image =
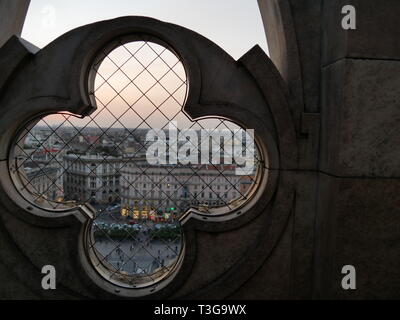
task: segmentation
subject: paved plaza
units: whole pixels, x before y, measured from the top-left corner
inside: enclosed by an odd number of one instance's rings
[[[155,270],[163,266],[168,267],[172,265],[176,260],[181,250],[181,245],[179,240],[173,241],[168,241],[164,242],[159,240],[154,240],[149,243],[138,237],[137,240],[114,241],[107,239],[97,241],[95,245],[96,249],[105,257],[104,260],[111,264],[120,271],[130,274],[138,274],[142,273],[151,274]]]

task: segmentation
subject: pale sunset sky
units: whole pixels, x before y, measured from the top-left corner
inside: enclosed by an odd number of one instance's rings
[[[267,43],[257,0],[111,0],[71,0],[67,1],[55,0],[31,0],[23,31],[21,36],[40,48],[45,46],[64,33],[77,27],[94,22],[118,17],[132,15],[147,16],[186,27],[199,33],[213,41],[230,54],[233,58],[238,59],[257,43],[268,54]],[[127,107],[118,96],[110,106],[113,112],[118,116],[123,114]],[[135,106],[146,117],[153,109],[146,99],[142,99]],[[124,115],[128,122],[122,124],[133,128],[138,125],[140,121],[131,111]],[[109,126],[112,122],[112,117],[104,111],[96,118],[101,126]],[[114,94],[108,86],[100,88],[97,98],[104,101]],[[125,82],[124,75],[118,74],[112,79],[120,90]],[[159,89],[155,88],[152,93],[155,100],[162,101],[166,93]],[[141,97],[136,90],[128,88],[123,92],[132,99]],[[171,101],[164,105],[167,114],[172,115],[177,107]],[[175,79],[166,77],[164,84],[172,88],[180,82]],[[185,87],[177,91],[178,102],[183,95]],[[53,116],[48,119],[48,123],[55,124],[59,118]],[[165,119],[159,121],[154,117],[154,124],[159,126],[164,123]],[[178,75],[182,75],[181,66],[177,65],[175,70]],[[86,124],[86,120],[81,120],[73,124],[81,126]],[[102,65],[103,70],[112,70],[112,66]],[[154,72],[157,73],[157,64],[153,64]],[[97,79],[96,86],[102,83],[101,79]],[[127,72],[135,69],[128,69],[129,63],[126,67]],[[158,72],[162,73],[162,65]]]

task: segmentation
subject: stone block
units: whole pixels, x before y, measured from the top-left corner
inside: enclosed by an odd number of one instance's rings
[[[399,92],[400,80],[400,61],[388,61],[345,59],[323,69],[322,108],[322,124],[320,169],[331,174],[343,176],[396,177],[400,177],[400,151],[398,147],[400,134],[400,110],[399,106],[400,98]]]
[[[398,229],[400,222],[400,199],[397,194],[400,187],[400,179],[340,179],[324,176],[319,182],[325,186],[321,188],[321,199],[319,208],[324,211],[325,229],[320,229],[318,241],[325,244],[316,259],[319,263],[314,267],[322,272],[322,298],[355,299],[371,299],[375,298],[384,299],[398,298],[400,285],[400,239]],[[356,269],[356,278],[357,290],[343,290],[341,283],[343,276],[341,270],[344,265],[353,265]],[[322,201],[328,196],[329,202]]]
[[[396,0],[337,0],[333,1],[329,0],[324,0],[324,8],[322,20],[323,37],[322,48],[322,62],[324,66],[346,57],[370,59],[400,59],[400,43],[396,40],[400,38],[399,18],[398,14],[400,10],[400,2]],[[356,10],[356,30],[344,30],[342,27],[342,20],[345,15],[341,13],[344,5],[353,5]]]

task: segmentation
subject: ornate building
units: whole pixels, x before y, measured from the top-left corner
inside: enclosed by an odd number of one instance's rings
[[[40,196],[50,200],[55,200],[59,197],[62,197],[62,193],[60,188],[57,184],[58,178],[57,174],[60,171],[56,168],[48,166],[42,167],[30,167],[27,164],[26,169],[26,176],[32,189],[32,192]]]
[[[181,213],[190,207],[218,207],[227,204],[241,196],[241,189],[242,177],[235,174],[235,166],[231,165],[200,165],[196,166],[190,165],[182,166],[184,165],[148,165],[146,159],[141,159],[125,160],[121,170],[121,198],[123,207],[141,209],[148,207],[163,211],[169,210],[173,208],[179,213]]]
[[[119,169],[121,161],[119,158],[109,156],[105,161],[104,156],[84,154],[86,155],[69,154],[64,156],[63,160],[64,174],[64,191],[66,200],[74,200],[80,202],[101,203],[103,204],[115,202],[119,202],[120,176]]]

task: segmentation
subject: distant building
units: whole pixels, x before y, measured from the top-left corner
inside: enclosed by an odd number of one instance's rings
[[[216,207],[228,204],[233,200],[240,198],[241,194],[240,182],[241,177],[235,174],[235,166],[231,165],[221,165],[215,166],[211,165],[187,166],[165,165],[149,166],[146,159],[124,158],[121,170],[121,196],[122,206],[140,210],[151,208],[161,211],[171,210],[172,207],[177,213],[181,213],[191,207],[199,207],[203,206],[212,207]]]
[[[99,138],[100,140],[99,136],[85,136],[84,138],[88,144],[93,145],[95,145],[99,143]]]
[[[82,129],[79,135],[74,128],[64,128],[55,135],[51,128],[37,128],[31,138],[25,141],[25,152],[32,161],[31,176],[34,177],[34,166],[52,169],[48,182],[45,177],[38,172],[34,182],[40,192],[44,191],[46,185],[53,185],[46,195],[50,199],[61,198],[66,201],[71,200],[96,204],[120,203],[127,208],[134,208],[141,210],[174,211],[178,213],[185,211],[190,207],[219,207],[228,204],[246,194],[253,183],[250,178],[236,175],[235,165],[150,165],[146,160],[146,151],[150,143],[146,139],[147,129],[137,129],[133,134],[125,129],[113,129],[105,136],[101,136],[99,129],[89,128]],[[209,156],[217,152],[212,149]],[[221,149],[221,162],[223,154]]]
[[[66,200],[74,200],[80,202],[100,203],[104,204],[107,203],[120,202],[120,175],[119,171],[121,162],[121,158],[110,157],[106,157],[98,155],[86,155],[70,154],[63,157],[64,176],[64,191]]]
[[[256,177],[244,176],[240,178],[240,193],[244,195],[245,194],[247,194],[251,187],[252,187],[254,183],[254,178]]]
[[[38,197],[43,197],[49,200],[56,200],[62,193],[61,189],[56,185],[58,179],[57,172],[58,172],[57,168],[47,167],[37,167],[33,168],[26,166],[25,169],[26,170],[27,186],[32,192],[32,193]]]

